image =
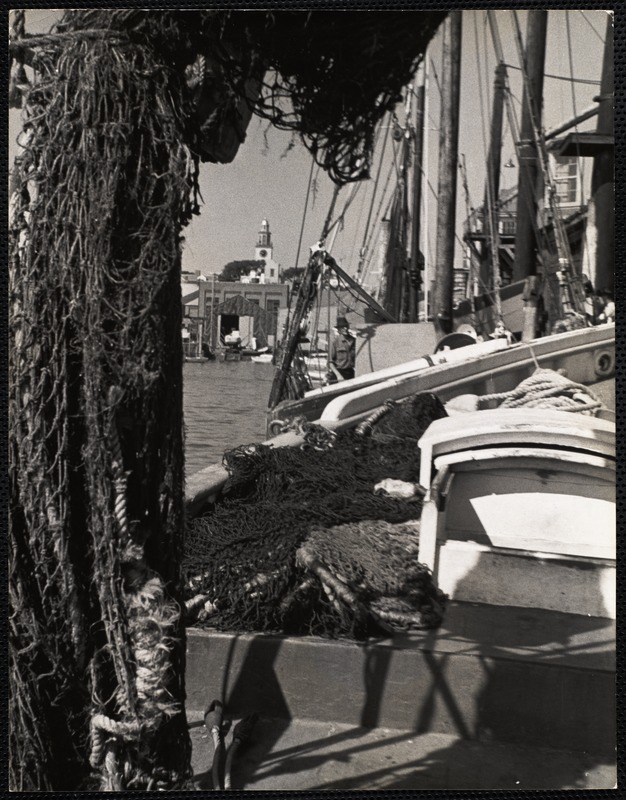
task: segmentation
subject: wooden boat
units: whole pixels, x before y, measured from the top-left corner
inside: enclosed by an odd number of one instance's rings
[[[420,441],[422,485],[429,487],[421,519],[419,560],[431,569],[440,587],[453,599],[471,602],[549,609],[578,615],[583,607],[590,616],[615,618],[615,526],[615,421],[557,410],[508,408],[465,413],[434,422]]]
[[[444,404],[450,416],[432,423],[420,439],[421,465],[420,483],[425,499],[419,527],[419,560],[450,599],[441,627],[427,632],[395,632],[387,639],[358,644],[253,632],[246,634],[189,629],[188,695],[191,708],[198,706],[208,672],[233,689],[225,697],[235,715],[253,708],[284,721],[307,718],[344,726],[386,727],[411,736],[450,735],[472,743],[557,749],[590,756],[592,764],[613,765],[615,742],[615,326],[603,325],[514,342],[497,339],[449,350],[439,349],[416,359],[285,399],[281,388],[268,415],[267,447],[305,448],[310,424],[335,433],[370,425],[392,405],[431,392]],[[489,408],[490,398],[510,394],[537,375],[537,370],[550,370],[556,383],[563,376],[600,399],[591,416],[555,408]],[[190,517],[223,502],[229,474],[221,463],[192,476],[186,484]],[[327,256],[312,257],[291,322],[293,337],[282,345],[282,359],[296,340]],[[517,301],[520,332],[523,321],[521,283],[502,292],[501,304]],[[471,321],[461,306],[458,321]],[[304,357],[294,344],[290,357]],[[371,783],[352,784],[353,788],[371,788]],[[271,788],[261,781],[254,788]]]
[[[303,439],[290,424],[301,418],[333,430],[355,427],[390,400],[401,400],[419,392],[433,392],[445,402],[469,393],[478,395],[509,391],[531,375],[537,367],[566,371],[571,380],[593,388],[598,384],[608,388],[608,405],[614,408],[615,326],[610,324],[555,335],[524,343],[509,344],[503,339],[440,354],[440,362],[430,365],[423,359],[330,386],[311,393],[296,405],[288,407],[293,417],[274,418],[271,433],[266,442],[275,447],[300,445]],[[192,510],[216,499],[228,475],[222,465],[211,465],[189,478],[187,484],[188,505]]]
[[[454,737],[442,750],[445,770],[459,752],[460,741],[472,743],[475,761],[485,770],[510,748],[534,754],[516,787],[527,781],[543,747],[574,758],[566,778],[560,775],[555,786],[584,785],[592,771],[605,764],[608,773],[594,785],[612,786],[615,744],[615,326],[601,325],[512,343],[498,339],[453,350],[424,353],[422,357],[286,399],[278,392],[268,418],[268,447],[305,448],[311,424],[335,433],[367,429],[393,405],[430,392],[444,404],[449,416],[433,422],[420,439],[420,489],[425,495],[419,527],[419,560],[449,597],[442,625],[434,631],[394,632],[389,638],[360,644],[257,633],[243,634],[189,629],[188,695],[191,707],[202,694],[207,671],[234,689],[225,698],[237,714],[253,707],[284,720],[313,719],[354,733],[357,728],[391,729],[394,743],[410,736],[415,748],[430,735]],[[566,375],[582,398],[591,398],[590,415],[554,408],[493,408],[504,395],[511,396],[543,373],[547,369],[555,385]],[[192,477],[187,486],[189,515],[221,503],[229,475],[223,465],[215,465]],[[310,782],[297,788],[373,788],[370,775],[367,781],[328,785]],[[409,755],[394,747],[392,757],[415,774],[415,750]],[[305,307],[295,304],[292,326],[296,335]],[[417,783],[381,783],[386,788],[423,788]],[[260,773],[261,754],[251,760],[250,775]],[[475,788],[471,781],[446,783],[446,788]],[[498,750],[493,762],[485,754],[492,746]],[[276,788],[260,779],[253,788]],[[521,300],[518,285],[508,291]],[[303,298],[310,296],[305,274]],[[298,728],[293,735],[311,742]],[[419,764],[431,758],[419,751]],[[576,758],[587,765],[577,772]],[[279,740],[287,749],[294,740]]]
[[[614,325],[607,325],[510,345],[502,340],[488,352],[457,360],[380,376],[369,382],[355,380],[341,395],[321,391],[299,408],[321,427],[334,431],[353,428],[416,393],[433,392],[444,402],[450,416],[433,422],[419,441],[421,456],[420,484],[427,492],[419,526],[419,561],[429,567],[438,585],[450,596],[443,624],[436,630],[400,634],[362,644],[256,633],[238,634],[189,628],[187,688],[190,708],[199,707],[207,672],[232,689],[225,698],[234,715],[243,716],[253,707],[275,721],[265,730],[287,748],[312,735],[295,720],[315,719],[319,731],[330,725],[360,737],[370,736],[361,726],[377,728],[378,742],[393,741],[393,757],[410,764],[433,737],[445,737],[450,755],[466,741],[482,765],[495,758],[519,758],[524,751],[535,765],[549,752],[571,753],[570,776],[577,757],[611,771],[615,741],[615,438]],[[596,417],[559,409],[509,408],[473,410],[479,396],[509,393],[540,368],[589,388],[603,403]],[[228,475],[223,465],[215,465],[191,477],[187,486],[189,514],[196,515],[209,504],[220,503]],[[306,442],[302,426],[295,425],[264,443],[272,447],[300,447]],[[259,749],[249,756],[250,789],[276,786],[263,780],[263,754]],[[412,737],[412,757],[399,746],[404,737]],[[352,787],[365,788],[355,777]]]

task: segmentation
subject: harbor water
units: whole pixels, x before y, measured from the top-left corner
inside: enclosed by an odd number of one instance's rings
[[[239,445],[266,440],[266,413],[274,371],[274,365],[246,361],[188,362],[184,364],[183,380],[184,402],[186,475],[190,476],[196,472],[214,463],[220,463],[224,452]]]

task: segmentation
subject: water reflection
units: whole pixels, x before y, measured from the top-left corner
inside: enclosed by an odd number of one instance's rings
[[[220,463],[224,452],[238,445],[265,440],[265,415],[275,367],[270,364],[260,364],[252,362],[213,362],[189,362],[185,364],[183,376],[184,399],[186,471],[187,477],[213,463]]]

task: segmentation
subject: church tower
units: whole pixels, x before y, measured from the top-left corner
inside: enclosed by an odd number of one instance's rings
[[[273,251],[272,236],[270,230],[268,219],[263,219],[258,233],[258,237],[254,253],[254,260],[265,260],[265,266],[264,273],[261,277],[261,283],[277,283],[279,280],[279,265],[273,260]]]
[[[261,228],[258,233],[258,238],[255,250],[255,260],[264,260],[267,262],[272,260],[273,256],[273,250],[271,234],[269,227],[269,223],[267,219],[262,219]]]

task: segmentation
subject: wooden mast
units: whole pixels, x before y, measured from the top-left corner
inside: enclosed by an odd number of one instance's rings
[[[496,68],[495,72],[493,100],[487,170],[487,176],[484,199],[484,215],[486,223],[486,230],[491,246],[482,251],[481,270],[481,286],[498,291],[499,283],[498,234],[498,216],[500,172],[505,80],[506,66],[501,61]]]
[[[446,18],[443,29],[443,62],[441,118],[439,142],[439,165],[436,262],[436,275],[434,295],[434,323],[439,336],[452,331],[453,282],[453,272],[455,241],[455,209],[456,203],[460,86],[460,74],[462,27],[462,10],[453,10]]]
[[[524,68],[528,79],[524,84],[522,115],[520,130],[519,155],[519,174],[516,222],[515,257],[513,269],[513,281],[520,280],[537,274],[536,246],[537,180],[539,172],[538,156],[534,141],[534,127],[540,128],[547,25],[547,10],[528,10],[527,33]]]
[[[418,84],[416,90],[416,105],[414,141],[413,170],[411,245],[409,299],[409,322],[413,323],[418,321],[419,311],[419,288],[422,281],[421,276],[421,255],[420,251],[421,209],[424,131],[425,83],[425,75],[424,66],[420,65],[418,76]]]
[[[525,74],[520,139],[518,146],[519,170],[516,220],[515,257],[513,267],[513,281],[525,280],[524,297],[524,317],[522,338],[525,342],[537,336],[537,312],[540,293],[540,280],[538,276],[536,252],[537,242],[537,182],[540,169],[540,158],[535,141],[535,131],[541,128],[543,85],[547,24],[547,10],[528,10],[527,37],[523,68]]]

